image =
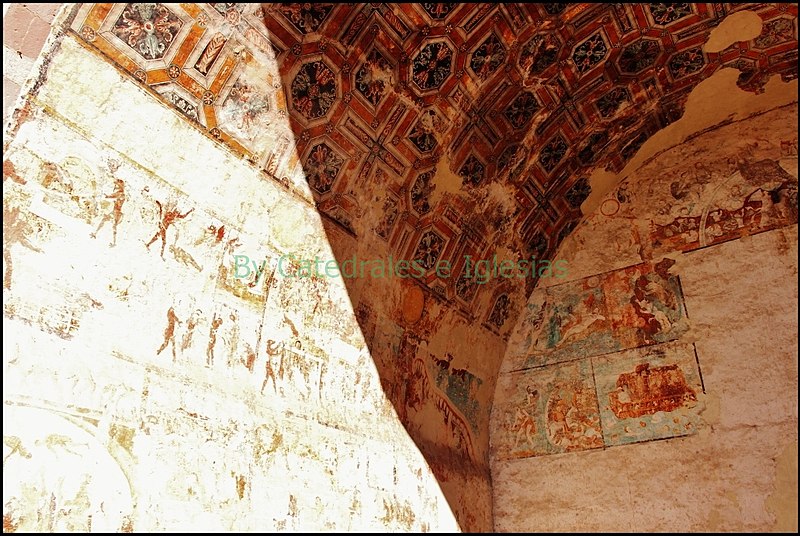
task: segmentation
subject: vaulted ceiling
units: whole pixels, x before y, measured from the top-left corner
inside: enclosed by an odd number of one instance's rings
[[[551,255],[581,217],[580,206],[592,190],[587,178],[595,167],[619,171],[651,135],[681,117],[688,93],[700,82],[725,66],[739,70],[741,88],[757,92],[772,73],[787,79],[797,77],[796,4],[521,4],[394,4],[374,3],[256,4],[84,4],[74,13],[71,28],[90,47],[106,56],[211,137],[259,165],[265,173],[310,196],[321,212],[354,237],[375,236],[401,257],[423,259],[426,266],[440,258],[489,257],[500,245],[521,257]],[[734,43],[718,53],[703,51],[710,32],[730,13],[745,9],[756,12],[763,22],[761,36]],[[428,287],[468,311],[477,292],[468,279],[454,277],[446,284],[431,277]]]

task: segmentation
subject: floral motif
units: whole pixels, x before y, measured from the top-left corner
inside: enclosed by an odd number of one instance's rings
[[[513,144],[506,147],[498,159],[497,164],[498,170],[502,171],[514,166],[525,157],[525,148],[520,144]]]
[[[470,66],[474,73],[482,80],[486,80],[506,59],[506,50],[502,43],[495,33],[491,33],[487,39],[476,49],[472,56]]]
[[[312,148],[306,160],[304,167],[309,186],[319,194],[323,194],[329,192],[340,171],[344,161],[339,155],[325,143],[320,143]]]
[[[408,136],[410,141],[415,145],[420,152],[425,153],[432,151],[437,146],[436,131],[442,129],[442,121],[433,110],[428,110],[423,112]]]
[[[536,35],[530,39],[522,49],[519,60],[519,64],[522,69],[530,75],[537,75],[556,62],[560,47],[558,43],[552,35]]]
[[[621,72],[632,74],[637,73],[653,65],[659,56],[660,48],[657,41],[649,39],[640,39],[624,48],[618,61]]]
[[[669,60],[668,67],[670,73],[674,79],[678,79],[687,76],[700,70],[706,62],[700,47],[696,47],[679,53],[675,55]]]
[[[294,109],[303,115],[306,119],[311,120],[319,118],[327,114],[336,99],[336,82],[334,74],[322,61],[315,61],[303,65],[292,82],[291,87],[292,102]]]
[[[546,144],[542,149],[539,155],[539,162],[546,172],[551,172],[564,157],[568,149],[567,145],[563,138],[559,135]]]
[[[255,90],[252,84],[240,78],[234,84],[225,100],[220,113],[226,129],[236,129],[243,135],[252,140],[258,133],[258,127],[263,125],[266,114],[270,109],[269,98]],[[213,98],[213,93],[207,96]]]
[[[376,234],[385,240],[388,239],[390,233],[399,214],[398,201],[393,197],[387,196],[384,203],[383,210],[384,215],[381,221],[377,225],[375,229]]]
[[[412,208],[421,215],[423,215],[430,211],[429,197],[435,188],[431,181],[435,172],[431,170],[420,174],[415,181],[410,192]]]
[[[112,28],[112,32],[146,60],[161,59],[175,40],[176,36],[183,24],[181,20],[163,4],[132,3],[126,6],[121,15]]]
[[[392,82],[392,67],[386,59],[377,49],[373,49],[369,54],[365,61],[355,75],[355,82],[356,88],[373,106],[377,106],[383,97],[387,86],[391,86]]]
[[[440,20],[445,18],[458,4],[452,3],[423,3],[422,6],[423,8],[430,17],[435,20]]]
[[[691,14],[691,5],[688,3],[678,3],[674,4],[649,4],[650,11],[656,24],[662,25],[666,25],[671,23]]]
[[[606,45],[600,32],[597,32],[577,46],[572,56],[573,61],[579,73],[582,74],[587,72],[601,62],[606,57],[608,50]]]
[[[95,30],[88,26],[83,26],[81,29],[80,34],[85,41],[92,42],[95,40],[97,35]]]
[[[459,171],[459,175],[462,179],[462,184],[465,185],[477,186],[482,182],[484,175],[485,167],[474,155],[470,155],[462,166]]]
[[[331,3],[288,3],[286,4],[276,4],[281,13],[300,33],[305,34],[316,32],[329,16],[335,4]]]
[[[794,36],[792,20],[784,18],[780,18],[764,24],[760,35],[754,39],[754,45],[756,48],[765,49],[780,43],[793,40]]]
[[[466,277],[466,266],[456,281],[455,286],[455,291],[457,296],[466,302],[470,303],[476,293],[478,286],[475,275],[471,277]]]
[[[414,254],[414,260],[427,271],[433,268],[442,252],[445,240],[434,231],[427,231],[422,237],[418,245]]]
[[[515,128],[520,128],[527,124],[536,112],[540,108],[539,104],[533,94],[529,92],[521,92],[511,103],[504,112],[504,116],[508,119],[509,123]]]
[[[617,112],[623,104],[630,102],[630,95],[626,87],[614,87],[597,100],[597,106],[601,116],[605,118],[611,117],[617,113]]]
[[[447,77],[451,74],[452,58],[452,50],[443,42],[434,42],[424,46],[412,61],[412,72],[413,80],[420,89],[425,90],[432,89],[440,87]]]

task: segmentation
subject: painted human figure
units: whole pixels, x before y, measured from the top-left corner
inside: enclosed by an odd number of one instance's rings
[[[193,208],[185,213],[181,214],[174,205],[167,205],[167,207],[163,207],[159,201],[155,201],[158,207],[159,213],[159,228],[148,243],[146,244],[147,250],[157,240],[160,238],[162,243],[160,255],[163,260],[164,258],[164,252],[166,244],[166,236],[169,226],[178,220],[186,217],[193,212]]]
[[[192,345],[195,328],[202,321],[203,315],[201,309],[196,309],[189,317],[187,320],[187,328],[182,339],[181,346],[181,350],[184,351],[188,349]]]
[[[272,365],[272,357],[280,354],[280,373],[282,379],[283,375],[283,346],[281,343],[277,343],[271,339],[267,341],[267,346],[266,350],[267,354],[265,377],[261,389],[261,393],[262,395],[269,379],[272,379],[274,391],[277,393],[276,377],[275,371]]]
[[[216,344],[217,336],[217,331],[223,322],[222,317],[214,313],[213,318],[211,324],[209,335],[209,340],[207,348],[207,359],[206,366],[213,366],[214,353],[214,349]]]
[[[535,413],[539,395],[538,390],[534,389],[526,385],[526,407],[518,407],[516,413],[514,424],[511,429],[516,431],[514,444],[514,448],[518,447],[522,439],[526,440],[529,445],[534,445],[534,435],[537,431],[536,421],[530,413]]]
[[[114,189],[111,194],[104,196],[108,199],[114,199],[112,212],[104,215],[95,231],[90,235],[93,239],[108,220],[112,220],[112,241],[110,247],[116,246],[117,230],[118,226],[122,219],[122,207],[126,199],[125,188],[125,184],[123,180],[119,179],[115,179]]]
[[[3,211],[3,257],[5,264],[6,272],[4,276],[4,288],[10,289],[13,269],[11,250],[12,245],[19,244],[33,251],[41,253],[43,251],[30,242],[27,237],[32,231],[31,227],[25,220],[20,217],[20,211],[19,207],[15,207],[11,208],[4,204]]]
[[[231,322],[231,327],[228,335],[229,339],[229,348],[227,362],[228,367],[234,367],[239,341],[239,334],[238,317],[236,312],[230,312],[229,319]]]
[[[167,326],[164,332],[164,340],[157,352],[158,356],[171,342],[172,348],[173,363],[176,361],[175,338],[175,329],[176,325],[181,323],[176,314],[173,307],[170,307],[167,313]]]
[[[243,363],[249,372],[253,373],[255,363],[256,359],[256,353],[253,349],[249,343],[245,342],[245,360],[243,360]],[[263,393],[263,387],[262,390]]]

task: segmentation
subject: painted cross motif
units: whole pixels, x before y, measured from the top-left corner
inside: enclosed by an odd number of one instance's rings
[[[552,204],[552,199],[554,192],[553,188],[546,192],[543,192],[533,178],[529,178],[522,186],[523,192],[527,195],[529,199],[533,200],[549,219],[554,223],[558,217],[558,213]]]
[[[489,115],[493,113],[492,108],[496,104],[495,96],[501,94],[509,87],[509,83],[503,82],[496,87],[492,87],[490,92],[483,97],[480,102],[473,101],[470,97],[459,89],[456,90],[453,95],[455,101],[458,102],[462,110],[463,123],[456,137],[451,144],[455,147],[461,146],[465,139],[475,130],[479,131],[489,142],[492,145],[496,144],[501,138],[494,128],[486,119]]]
[[[386,146],[386,141],[389,136],[404,114],[407,109],[405,105],[398,105],[393,111],[386,124],[379,135],[376,137],[369,133],[351,118],[346,119],[344,127],[367,148],[368,152],[367,156],[360,170],[359,175],[362,178],[366,178],[371,170],[376,159],[380,159],[383,162],[400,177],[404,176],[406,172],[406,167],[392,153]]]

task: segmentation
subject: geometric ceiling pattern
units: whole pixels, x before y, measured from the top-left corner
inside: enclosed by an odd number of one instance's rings
[[[586,178],[596,166],[619,171],[651,135],[681,117],[688,93],[700,82],[724,66],[740,70],[739,87],[756,92],[773,73],[787,80],[797,77],[797,5],[704,3],[574,4],[423,4],[225,4],[80,4],[70,27],[87,46],[103,54],[208,135],[262,167],[266,173],[282,179],[301,167],[319,210],[355,236],[372,233],[406,258],[481,258],[490,254],[499,235],[522,257],[550,255],[580,219],[580,204],[590,192]],[[743,8],[758,13],[764,24],[762,34],[751,41],[735,43],[715,54],[701,50],[710,33],[727,15]],[[468,282],[430,278],[431,289],[468,310],[474,295]],[[383,217],[378,221],[362,221],[364,190],[378,184]],[[484,210],[488,192],[495,183],[505,189],[513,206],[498,211]],[[275,113],[290,120],[291,133],[272,132],[263,143]],[[444,173],[459,178],[459,187],[437,196],[438,177]],[[253,65],[276,60],[280,77],[269,77]]]

